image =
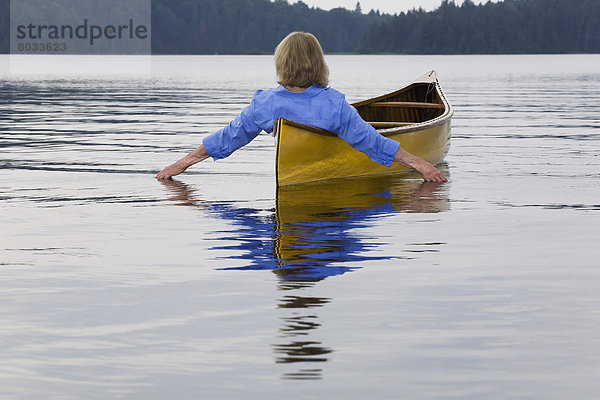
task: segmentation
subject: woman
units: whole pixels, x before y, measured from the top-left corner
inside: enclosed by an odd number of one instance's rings
[[[270,133],[277,118],[283,118],[335,132],[355,149],[364,153],[372,160],[389,167],[394,161],[420,172],[425,181],[446,182],[445,176],[428,162],[401,149],[398,143],[381,135],[370,125],[363,120],[355,109],[347,103],[343,94],[327,86],[329,73],[320,44],[313,34],[302,32],[292,32],[275,49],[275,64],[280,86],[265,91],[257,90],[250,105],[243,109],[240,115],[222,129],[204,139],[202,145],[175,163],[166,167],[155,177],[160,180],[168,179],[183,172],[192,165],[211,157],[215,160],[224,158],[251,141],[263,130]]]

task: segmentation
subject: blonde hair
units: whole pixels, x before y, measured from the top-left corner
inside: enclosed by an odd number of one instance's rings
[[[275,50],[274,56],[276,71],[278,78],[278,83],[282,85],[287,86],[306,88],[314,84],[320,85],[322,87],[327,87],[328,83],[329,70],[325,62],[323,51],[319,42],[315,36],[309,33],[303,32],[292,32],[282,40]]]

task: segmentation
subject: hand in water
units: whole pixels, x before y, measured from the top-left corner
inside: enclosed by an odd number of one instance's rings
[[[206,151],[203,144],[196,149],[191,152],[183,158],[176,162],[166,167],[157,174],[156,177],[157,180],[163,180],[168,179],[185,171],[188,167],[204,160],[210,156]]]
[[[162,180],[169,179],[173,176],[177,175],[185,171],[187,169],[177,163],[172,164],[166,167],[157,174],[156,177],[157,180]]]
[[[447,178],[436,168],[432,164],[427,163],[422,166],[417,170],[423,177],[424,181],[429,182],[435,182],[440,183],[447,182]]]

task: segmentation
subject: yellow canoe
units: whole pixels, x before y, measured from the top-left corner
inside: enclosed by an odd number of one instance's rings
[[[453,110],[442,90],[435,72],[431,71],[404,88],[388,94],[352,104],[362,118],[373,126],[381,134],[400,143],[403,149],[434,164],[441,162],[449,150],[451,121]],[[278,119],[275,125],[276,147],[276,174],[278,186],[283,186],[336,178],[370,175],[388,174],[408,170],[404,166],[394,163],[389,168],[372,161],[364,154],[354,149],[335,133],[284,119]]]

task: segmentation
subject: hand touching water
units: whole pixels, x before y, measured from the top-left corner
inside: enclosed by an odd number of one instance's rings
[[[406,166],[414,169],[422,175],[425,182],[435,182],[440,183],[447,182],[447,178],[436,168],[428,162],[407,152],[401,148],[399,148],[394,158],[394,161]]]
[[[183,158],[172,164],[166,167],[157,174],[156,177],[157,180],[161,180],[168,179],[185,171],[188,167],[204,160],[209,157],[209,156],[202,144],[201,146],[191,152]]]

